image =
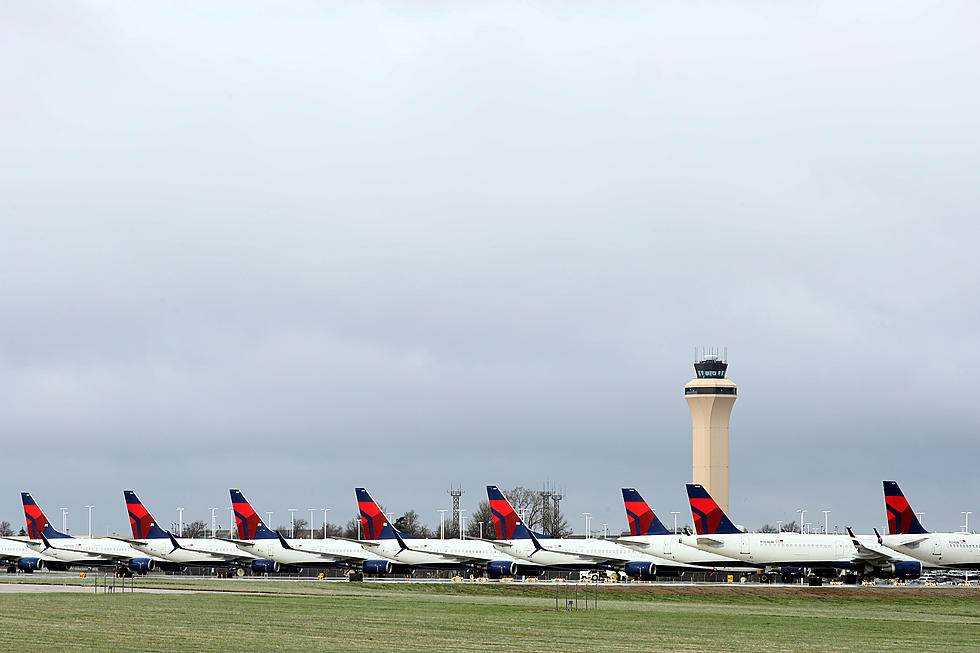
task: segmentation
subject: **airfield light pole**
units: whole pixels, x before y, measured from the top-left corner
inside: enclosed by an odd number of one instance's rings
[[[234,511],[234,505],[229,506],[229,522],[228,535],[229,539],[234,537],[232,530],[235,526]]]
[[[458,511],[459,518],[458,519],[459,523],[458,523],[460,539],[465,539],[464,524],[464,519],[463,514],[466,510],[463,508],[459,508]]]
[[[215,537],[216,521],[216,513],[217,507],[209,507],[211,513],[212,521],[211,519],[212,531],[212,538]]]
[[[323,539],[327,539],[327,513],[332,509],[328,508],[322,508],[323,516]]]
[[[589,529],[590,529],[589,525],[591,513],[587,512],[583,512],[582,514],[585,518],[585,539],[589,539],[590,535]]]
[[[677,515],[680,514],[679,511],[671,511],[671,513],[674,517],[674,526],[673,533],[677,535]]]
[[[294,514],[297,509],[293,508],[288,508],[287,511],[290,512],[290,536],[291,538],[295,537],[294,530]]]
[[[483,527],[484,523],[481,519],[481,521],[479,521],[479,536],[482,541],[483,538]]]
[[[803,509],[797,509],[796,513],[797,512],[801,514],[800,519],[800,533],[803,534],[804,530],[803,531],[804,515],[806,514],[807,510]]]
[[[272,519],[273,511],[268,511],[266,512],[268,520],[267,518],[267,524],[265,525],[270,526],[272,525]]]
[[[825,516],[825,527],[824,534],[828,534],[829,530],[829,513],[833,511],[830,510],[822,510]]]
[[[971,513],[972,515],[972,511],[961,511],[961,514],[963,514],[965,518],[964,527],[963,525],[964,531],[962,532],[966,533],[969,533],[968,522],[968,518]]]
[[[602,523],[603,529],[603,539],[606,539],[608,535],[607,523]]]
[[[316,510],[315,508],[309,508],[308,510],[310,514],[309,529],[309,539],[313,539],[314,519],[314,514]]]
[[[437,509],[440,514],[440,539],[445,539],[445,513],[448,512],[448,509]]]
[[[781,526],[782,522],[781,520],[777,520],[777,533],[781,533]]]
[[[62,533],[67,533],[67,517],[68,507],[61,507],[60,509],[62,512],[63,519],[62,528]]]
[[[179,517],[178,526],[178,536],[182,537],[182,515],[184,508],[182,507],[177,507],[176,509],[178,513]]]
[[[91,521],[92,509],[96,506],[92,505],[83,506],[88,509],[88,536],[91,540],[92,535],[91,530]]]
[[[920,523],[920,525],[923,520],[923,517],[925,513],[926,512],[920,512],[916,513],[919,519]]]

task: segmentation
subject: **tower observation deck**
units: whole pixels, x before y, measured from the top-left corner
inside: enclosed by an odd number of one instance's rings
[[[701,356],[696,356],[695,364],[696,378],[687,383],[684,389],[692,420],[693,454],[692,482],[703,485],[723,510],[727,513],[729,509],[729,425],[731,412],[737,395],[737,385],[725,377],[729,363],[716,354],[702,352]]]

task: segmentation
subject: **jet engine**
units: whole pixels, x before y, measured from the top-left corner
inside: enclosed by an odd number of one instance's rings
[[[280,563],[267,559],[259,559],[251,562],[251,570],[256,573],[275,573],[280,571]]]
[[[44,564],[42,560],[38,558],[28,557],[30,558],[20,558],[17,562],[17,568],[25,572],[32,572],[36,570],[40,570],[44,568]]]
[[[364,573],[373,574],[389,574],[392,570],[392,565],[391,561],[385,560],[368,560],[363,563],[362,569]]]
[[[890,578],[903,579],[918,578],[921,574],[922,566],[920,562],[912,561],[897,561],[875,569],[875,576],[882,578]]]
[[[512,576],[516,573],[517,566],[516,562],[510,561],[492,561],[487,564],[487,577],[493,579],[498,579],[504,576]]]
[[[633,561],[626,564],[624,568],[626,575],[632,578],[637,578],[641,580],[654,580],[656,576],[656,564],[652,562],[647,562]]]
[[[130,571],[141,574],[145,574],[154,568],[154,561],[148,558],[136,558],[129,560],[127,566]]]

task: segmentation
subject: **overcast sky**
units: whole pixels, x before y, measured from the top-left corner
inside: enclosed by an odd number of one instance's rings
[[[748,527],[806,516],[867,532],[885,521],[880,480],[897,479],[930,529],[958,529],[965,509],[980,515],[978,403],[980,140],[980,6],[973,2],[607,3],[368,3],[30,2],[0,6],[0,348],[1,518],[23,526],[18,492],[29,489],[55,523],[66,505],[73,534],[86,532],[85,504],[95,504],[94,531],[129,532],[120,491],[133,487],[161,522],[207,518],[212,505],[226,526],[229,487],[238,487],[276,523],[288,522],[286,508],[330,507],[334,523],[354,515],[353,487],[363,485],[397,514],[414,507],[433,526],[451,483],[463,484],[463,507],[473,510],[488,484],[564,487],[570,523],[581,533],[584,510],[616,532],[626,527],[619,487],[636,486],[669,525],[674,510],[690,523],[683,483],[691,481],[691,425],[682,387],[693,375],[694,345],[726,346],[739,395],[732,416],[732,517]]]

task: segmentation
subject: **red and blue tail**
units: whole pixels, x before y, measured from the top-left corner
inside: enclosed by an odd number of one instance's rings
[[[700,535],[711,534],[732,534],[741,533],[717,504],[701,484],[687,484],[687,490],[696,532]]]
[[[370,540],[390,539],[395,534],[387,532],[393,528],[388,525],[388,521],[380,507],[372,498],[365,488],[354,488],[363,530],[363,539]]]
[[[487,486],[487,491],[496,540],[510,540],[515,539],[515,532],[520,522],[519,516],[497,486]]]
[[[261,519],[258,514],[246,499],[239,489],[229,489],[238,532],[239,540],[254,540],[275,539],[279,537],[276,532],[268,528]]]
[[[635,488],[622,488],[624,503],[631,534],[635,536],[650,535],[666,535],[671,533],[664,526]]]
[[[41,539],[42,535],[48,539],[65,538],[72,537],[54,529],[41,508],[37,504],[29,492],[22,492],[22,500],[27,526],[27,530],[28,536],[32,539]]]
[[[890,534],[924,534],[929,533],[921,524],[898,484],[893,481],[883,481],[885,503],[889,529]]]
[[[170,537],[169,533],[159,527],[147,509],[132,490],[124,490],[124,496],[131,525],[133,537],[137,539],[161,539]]]

